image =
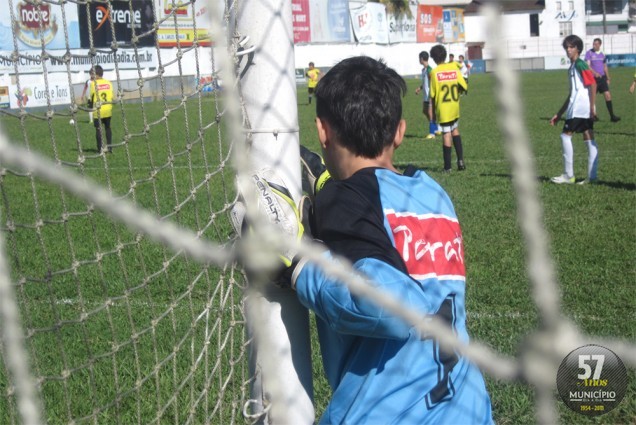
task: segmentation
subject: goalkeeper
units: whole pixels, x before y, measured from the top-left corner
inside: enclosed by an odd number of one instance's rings
[[[469,339],[466,328],[464,251],[460,227],[452,203],[443,189],[424,172],[410,167],[402,174],[392,165],[393,154],[402,142],[406,126],[402,113],[401,97],[406,93],[406,84],[397,73],[383,63],[367,57],[353,57],[338,63],[321,79],[316,89],[317,131],[326,167],[332,177],[325,181],[320,157],[303,148],[301,153],[305,169],[317,181],[312,226],[313,236],[326,244],[330,252],[348,258],[356,270],[372,279],[380,290],[388,293],[407,307],[444,320],[463,342]],[[320,422],[330,424],[351,423],[386,424],[390,423],[479,424],[492,423],[491,403],[480,371],[457,353],[442,350],[436,341],[425,336],[389,312],[367,300],[353,295],[345,285],[328,277],[315,264],[296,260],[292,264],[291,283],[301,303],[315,312],[325,372],[334,394]]]
[[[424,172],[410,167],[402,174],[392,165],[393,154],[402,142],[406,127],[402,114],[401,98],[406,92],[406,85],[397,73],[382,63],[367,57],[353,57],[338,63],[319,82],[316,91],[317,130],[326,169],[319,156],[301,146],[301,155],[306,179],[314,189],[314,213],[309,221],[315,238],[323,241],[330,250],[324,255],[336,254],[349,260],[357,271],[373,280],[378,289],[389,294],[407,308],[444,320],[461,341],[469,340],[466,327],[464,250],[461,231],[452,203],[443,189]],[[315,312],[325,373],[334,393],[320,423],[416,424],[488,424],[493,422],[489,397],[480,371],[457,353],[443,350],[435,340],[425,336],[396,316],[370,301],[352,294],[345,284],[327,276],[318,266],[294,256],[294,251],[284,253],[286,284],[296,290],[300,302]],[[261,197],[259,204],[283,233],[296,238],[302,233],[298,212],[283,182],[270,171],[252,177]],[[239,232],[242,227],[243,211],[235,207],[232,221]]]

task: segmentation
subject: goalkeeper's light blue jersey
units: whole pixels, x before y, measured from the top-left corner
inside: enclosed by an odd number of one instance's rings
[[[493,422],[490,401],[480,370],[456,354],[443,352],[434,340],[422,336],[409,325],[369,300],[353,296],[345,286],[325,276],[319,268],[309,264],[303,267],[295,283],[300,301],[316,313],[324,367],[334,394],[320,422],[327,424],[488,424]],[[393,296],[406,307],[447,321],[461,340],[468,341],[465,308],[465,268],[461,231],[452,203],[442,188],[421,170],[410,176],[379,168],[362,169],[347,180],[329,182],[316,197],[314,236],[324,241],[332,253],[344,256],[354,264],[355,269],[371,277],[379,289]]]

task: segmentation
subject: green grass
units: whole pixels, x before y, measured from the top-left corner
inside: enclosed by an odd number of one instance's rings
[[[240,415],[249,380],[239,304],[242,281],[238,273],[201,266],[138,235],[55,186],[9,171],[0,174],[1,222],[25,325],[29,330],[27,342],[41,386],[49,423],[66,423],[73,419],[101,423],[186,422],[192,409],[193,422],[229,423]],[[596,102],[601,121],[594,126],[600,153],[599,184],[591,186],[558,186],[548,180],[562,171],[560,128],[547,124],[567,96],[566,71],[520,74],[525,120],[535,158],[539,192],[561,292],[563,314],[588,334],[636,341],[635,259],[636,245],[636,194],[635,97],[627,92],[634,70],[619,68],[612,71],[612,92],[615,111],[623,120],[611,124],[602,98]],[[102,158],[95,153],[94,129],[82,115],[76,129],[63,116],[48,120],[0,116],[1,125],[15,142],[71,165],[78,172],[159,215],[194,230],[202,229],[203,237],[225,244],[232,237],[225,210],[234,198],[233,172],[225,166],[228,153],[224,131],[216,126],[214,102],[210,98],[189,100],[164,119],[164,103],[157,102],[116,107],[113,122],[115,153]],[[407,135],[395,158],[399,168],[414,163],[439,181],[452,197],[463,229],[467,268],[467,306],[471,336],[504,354],[516,355],[525,338],[536,329],[538,320],[524,264],[525,252],[517,220],[510,166],[505,157],[492,75],[472,75],[469,95],[462,98],[461,128],[467,171],[443,175],[441,141],[424,141],[428,126],[421,112],[421,97],[412,94],[419,80],[408,78],[409,92],[404,101]],[[487,380],[498,424],[534,423],[533,389],[521,384]],[[636,419],[636,382],[631,372],[629,391],[619,408],[594,420],[576,414],[558,402],[562,423],[634,423]],[[314,107],[306,105],[306,88],[298,87],[300,136],[302,144],[317,150]],[[331,396],[323,375],[315,335],[313,355],[316,412],[320,416]],[[9,393],[5,368],[0,370],[0,423],[17,422],[15,400]],[[580,135],[574,137],[576,178],[585,177],[587,152]],[[199,318],[209,301],[209,315]],[[207,355],[192,368],[201,352]],[[206,401],[196,401],[207,390]]]

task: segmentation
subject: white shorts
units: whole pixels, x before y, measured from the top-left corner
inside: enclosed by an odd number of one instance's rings
[[[441,129],[442,133],[449,133],[458,128],[458,124],[459,120],[458,119],[451,122],[438,124],[438,125],[440,131]]]

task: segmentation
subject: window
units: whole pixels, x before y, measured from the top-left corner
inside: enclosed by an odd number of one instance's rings
[[[556,9],[557,11],[561,11],[562,10],[562,6],[561,1],[557,1],[556,4]]]
[[[592,15],[603,15],[603,3],[605,3],[606,14],[620,14],[623,12],[624,4],[624,0],[586,0],[585,3],[586,15],[588,12]]]
[[[573,11],[574,9],[574,1],[568,1],[568,10]]]
[[[572,34],[572,22],[560,22],[559,25],[560,37],[565,37]]]
[[[530,14],[530,33],[531,37],[538,37],[539,35],[539,14],[534,13],[536,14]]]

